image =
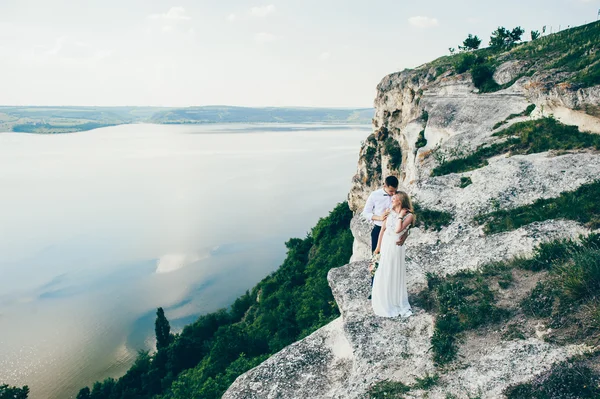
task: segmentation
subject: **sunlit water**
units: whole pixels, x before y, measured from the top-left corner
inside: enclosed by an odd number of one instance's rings
[[[128,125],[61,135],[0,134],[0,383],[31,386],[31,399],[74,397],[79,388],[110,376],[119,376],[130,366],[138,350],[153,348],[155,307],[163,306],[175,331],[202,314],[229,305],[233,300],[279,266],[285,255],[284,242],[291,237],[304,237],[317,220],[346,198],[357,160],[360,143],[369,133],[369,126],[273,125]]]

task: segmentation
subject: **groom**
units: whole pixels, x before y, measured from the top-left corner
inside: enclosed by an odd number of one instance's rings
[[[375,225],[371,233],[372,251],[374,251],[377,246],[379,234],[381,230],[382,225],[388,216],[391,205],[391,198],[397,191],[399,183],[398,179],[394,176],[387,176],[384,182],[383,188],[373,191],[369,196],[366,202],[362,215],[366,219],[372,221]]]

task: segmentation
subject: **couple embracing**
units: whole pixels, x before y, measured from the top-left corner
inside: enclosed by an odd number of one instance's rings
[[[373,311],[376,315],[386,317],[407,317],[412,315],[407,293],[406,282],[405,248],[404,243],[409,233],[409,229],[413,226],[416,220],[408,193],[397,191],[399,180],[393,176],[387,176],[382,188],[371,193],[362,212],[363,217],[375,224],[371,235],[373,255],[380,254],[379,264],[373,277],[371,299]]]

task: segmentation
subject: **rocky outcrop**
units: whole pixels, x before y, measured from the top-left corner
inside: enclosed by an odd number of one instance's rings
[[[503,140],[493,136],[499,122],[506,122],[502,128],[521,121],[549,115],[587,131],[600,133],[600,118],[584,110],[600,105],[600,86],[575,90],[566,85],[552,85],[553,74],[546,71],[518,78],[525,64],[512,61],[498,67],[495,77],[501,84],[517,79],[510,87],[494,93],[480,94],[473,85],[469,74],[451,75],[428,65],[386,76],[378,86],[373,134],[365,141],[349,195],[350,208],[359,214],[369,193],[380,185],[383,177],[392,174],[400,177],[401,185],[422,207],[452,213],[452,223],[438,231],[413,230],[407,244],[407,271],[411,296],[424,287],[426,272],[447,274],[528,253],[541,242],[561,237],[576,237],[589,231],[575,221],[549,220],[533,223],[510,232],[488,235],[472,219],[477,215],[498,209],[530,204],[541,198],[551,198],[596,180],[600,174],[600,155],[597,151],[583,150],[563,153],[549,152],[527,155],[500,155],[490,159],[488,166],[463,173],[432,177],[431,172],[441,161],[469,154],[479,147]],[[226,398],[363,398],[375,382],[385,380],[399,381],[408,384],[436,371],[429,350],[434,321],[433,316],[421,310],[408,319],[386,319],[373,316],[368,299],[369,285],[365,259],[370,255],[370,224],[356,215],[351,225],[355,239],[351,263],[330,271],[328,279],[341,314],[339,319],[272,357],[268,361],[237,379],[226,394]],[[491,337],[467,336],[459,349],[460,362],[440,374],[440,382],[428,392],[413,390],[405,397],[445,398],[448,393],[460,398],[476,397],[498,398],[508,385],[525,381],[547,370],[554,364],[589,349],[582,346],[561,346],[545,342],[541,334],[518,341],[506,341]],[[396,142],[401,150],[401,167],[395,170],[388,146]],[[530,116],[518,116],[531,104],[537,105]],[[472,183],[461,189],[461,178],[469,177]],[[426,145],[416,145],[420,135],[427,140]]]

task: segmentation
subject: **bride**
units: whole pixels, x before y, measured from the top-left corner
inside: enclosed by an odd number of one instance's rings
[[[380,232],[377,246],[374,253],[381,253],[378,267],[375,273],[372,290],[372,307],[375,315],[386,317],[407,317],[412,314],[407,292],[406,281],[405,248],[403,243],[409,228],[414,225],[415,219],[409,195],[401,191],[391,197],[391,210]]]

